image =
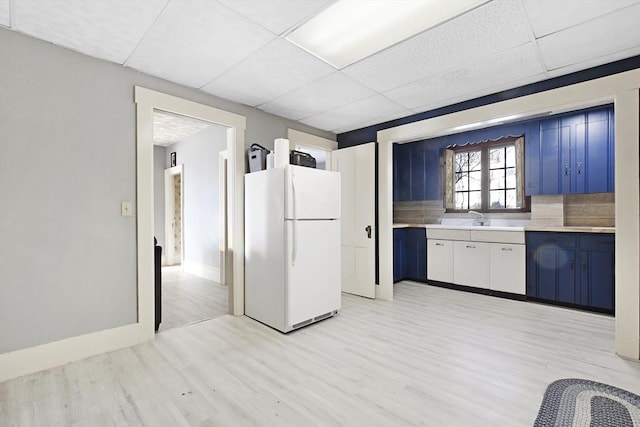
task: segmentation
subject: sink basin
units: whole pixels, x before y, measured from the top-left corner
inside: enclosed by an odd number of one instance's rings
[[[440,229],[463,230],[476,230],[499,231],[524,231],[525,226],[511,226],[489,225],[447,225],[429,224],[424,226],[427,228]]]

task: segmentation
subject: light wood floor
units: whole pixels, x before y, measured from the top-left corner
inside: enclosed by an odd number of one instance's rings
[[[409,425],[442,426],[532,426],[546,386],[555,379],[576,377],[600,381],[640,394],[640,364],[619,358],[613,354],[613,321],[611,317],[524,302],[518,302],[401,281],[395,288],[395,301],[389,302],[343,295],[343,309],[339,316],[285,335],[245,317],[225,316],[160,333],[150,342],[0,384],[0,425],[5,426],[314,426],[400,426]]]
[[[227,287],[219,283],[181,271],[180,266],[162,267],[162,321],[159,328],[159,332],[176,327],[228,314],[228,298]]]

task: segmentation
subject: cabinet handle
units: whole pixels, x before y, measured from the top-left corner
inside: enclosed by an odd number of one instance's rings
[[[582,270],[585,271],[587,266],[586,261],[583,261],[582,264]]]
[[[435,246],[444,246],[444,244],[442,243],[436,243]]]
[[[503,251],[507,251],[511,252],[514,250],[511,248],[504,247],[500,249]]]
[[[574,261],[572,258],[569,262],[569,266],[571,271],[575,270],[574,269]]]
[[[466,248],[475,249],[476,249],[476,247],[472,245],[466,245]]]
[[[582,174],[582,162],[577,162],[577,174],[580,175]]]
[[[569,175],[569,164],[565,164],[564,167],[564,174],[565,176]]]

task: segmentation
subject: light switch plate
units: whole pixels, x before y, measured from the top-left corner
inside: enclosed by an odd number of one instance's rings
[[[124,216],[132,216],[132,203],[129,201],[122,201],[121,204],[121,215]]]

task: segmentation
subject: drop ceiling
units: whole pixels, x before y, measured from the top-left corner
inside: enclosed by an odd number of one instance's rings
[[[51,0],[47,1],[0,0],[0,25],[25,34],[95,57],[110,61],[218,96],[328,131],[340,133],[569,73],[640,54],[640,0],[492,0],[473,10],[340,70],[333,67],[287,41],[283,36],[333,2],[325,0],[154,0],[136,1],[114,0]]]

